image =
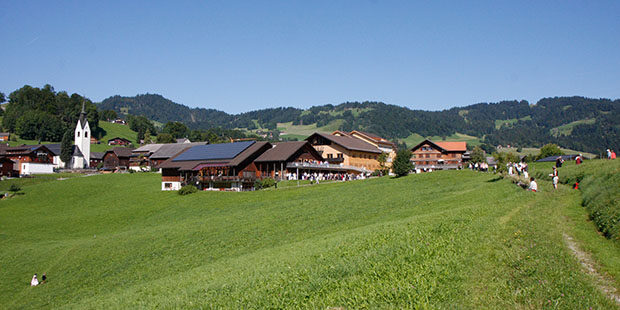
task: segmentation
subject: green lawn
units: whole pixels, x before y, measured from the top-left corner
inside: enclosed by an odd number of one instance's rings
[[[511,152],[520,156],[523,155],[532,155],[537,156],[540,152],[540,148],[521,148],[521,152],[517,152],[518,148],[510,147],[512,148],[502,147],[504,148],[497,150],[500,152]],[[599,155],[597,155],[592,153],[583,152],[569,149],[561,148],[562,151],[566,154],[581,154],[587,158],[594,158]]]
[[[599,291],[563,242],[565,235],[571,235],[580,244],[587,242],[587,249],[601,248],[611,257],[620,256],[617,244],[598,236],[584,217],[580,193],[563,186],[556,192],[543,180],[540,193],[525,192],[510,182],[489,174],[466,171],[445,171],[393,179],[388,177],[367,180],[241,193],[203,192],[186,196],[160,191],[160,175],[151,173],[113,174],[47,182],[24,187],[25,195],[0,201],[0,301],[2,308],[64,307],[69,308],[302,308],[323,309],[338,307],[349,309],[370,308],[518,308],[613,309],[615,304]],[[49,283],[33,288],[27,286],[34,272],[48,274]]]

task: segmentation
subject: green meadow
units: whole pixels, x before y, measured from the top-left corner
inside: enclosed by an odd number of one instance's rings
[[[160,191],[160,176],[154,173],[114,174],[54,180],[23,186],[23,194],[0,202],[0,308],[27,309],[36,307],[120,309],[149,308],[310,308],[314,309],[407,308],[486,308],[613,309],[619,306],[602,292],[596,276],[586,271],[565,242],[568,238],[590,253],[611,287],[618,288],[620,247],[617,241],[600,236],[582,204],[581,192],[564,185],[554,191],[548,181],[541,180],[539,193],[526,192],[511,182],[491,174],[468,171],[442,171],[399,178],[381,178],[239,193],[202,192],[186,196]],[[47,273],[49,282],[37,287],[28,286],[33,273]]]

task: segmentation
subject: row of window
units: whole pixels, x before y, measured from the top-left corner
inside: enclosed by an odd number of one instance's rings
[[[412,158],[444,158],[449,157],[454,158],[458,157],[456,155],[458,154],[454,153],[449,153],[451,154],[446,154],[446,156],[442,156],[442,154],[414,154],[413,153]]]

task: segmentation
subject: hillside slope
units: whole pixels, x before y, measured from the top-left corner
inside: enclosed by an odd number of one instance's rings
[[[98,104],[100,109],[112,109],[117,111],[146,116],[159,122],[182,121],[192,128],[205,129],[214,127],[276,130],[278,126],[289,123],[293,126],[311,126],[315,128],[332,127],[343,131],[360,130],[371,132],[396,141],[407,141],[414,135],[425,137],[448,137],[460,134],[478,138],[482,142],[493,145],[517,145],[523,147],[539,147],[547,143],[555,143],[567,148],[596,153],[609,147],[614,148],[620,139],[620,100],[594,99],[579,97],[566,97],[544,98],[532,106],[526,101],[504,101],[497,103],[482,103],[440,111],[424,111],[376,102],[349,102],[336,105],[316,106],[305,110],[294,108],[265,109],[233,115],[211,109],[189,108],[166,99],[159,95],[146,94],[133,97],[111,97]],[[288,130],[286,134],[296,138],[301,134]]]
[[[566,188],[553,193],[546,182],[541,185],[542,193],[526,192],[506,181],[494,179],[491,175],[466,171],[448,171],[395,179],[385,178],[280,190],[239,193],[204,192],[186,196],[159,191],[159,174],[116,174],[49,182],[25,188],[25,195],[0,202],[0,263],[0,303],[8,308],[51,307],[90,308],[362,308],[452,308],[456,307],[539,308],[547,306],[563,308],[611,308],[615,305],[601,293],[563,244],[563,235],[580,225],[579,193]],[[50,282],[35,288],[28,287],[28,281],[34,272],[47,272]],[[566,218],[568,210],[579,215]],[[576,224],[565,225],[570,218]]]

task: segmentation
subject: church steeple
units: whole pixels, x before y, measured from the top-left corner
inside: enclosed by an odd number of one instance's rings
[[[80,114],[79,123],[82,127],[83,129],[85,125],[87,120],[85,109],[85,102],[83,101],[82,105],[82,109]]]

